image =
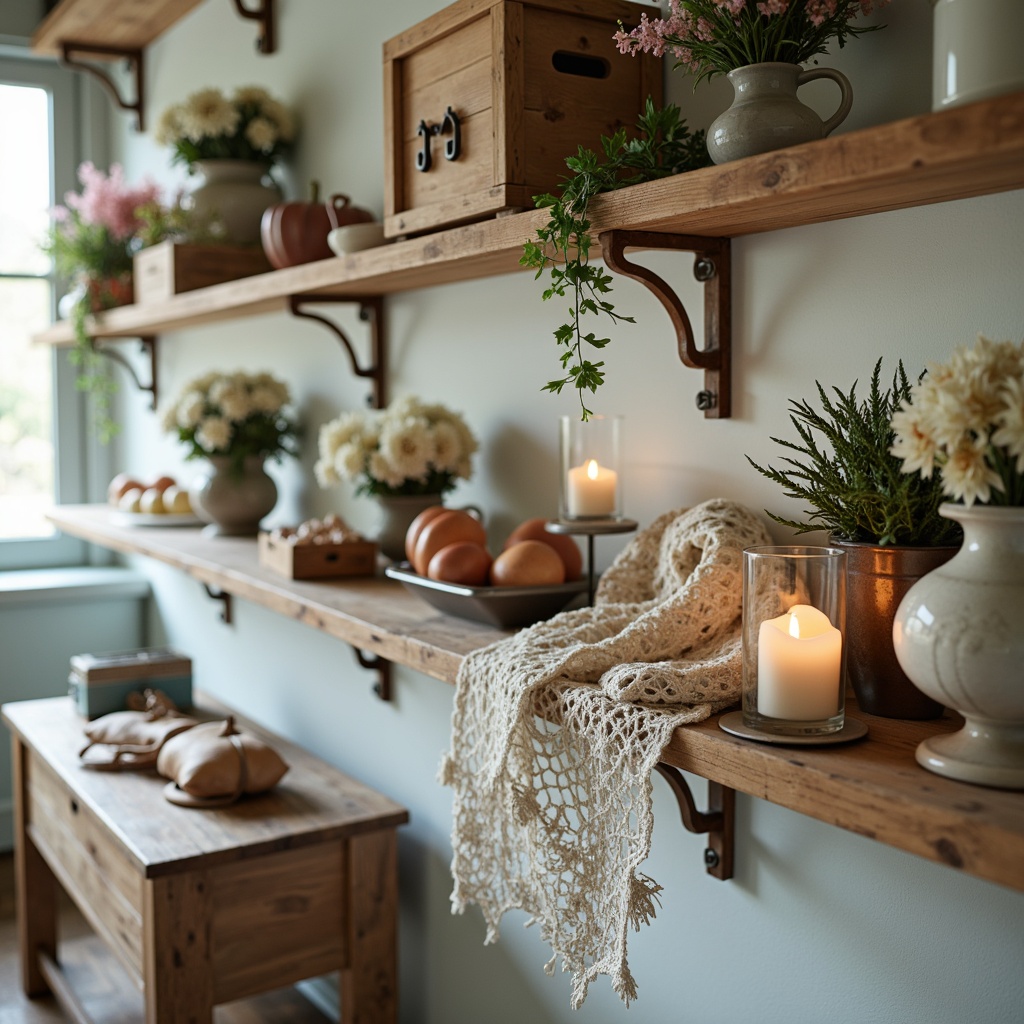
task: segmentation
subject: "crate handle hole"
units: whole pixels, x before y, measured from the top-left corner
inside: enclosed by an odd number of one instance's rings
[[[606,59],[567,51],[556,51],[552,57],[552,64],[557,72],[582,77],[597,79],[603,79],[608,77],[610,73],[610,64]]]

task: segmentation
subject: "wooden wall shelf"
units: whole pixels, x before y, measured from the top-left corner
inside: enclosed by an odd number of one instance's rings
[[[870,738],[854,745],[831,748],[785,748],[750,743],[721,732],[715,720],[677,730],[665,755],[666,763],[717,783],[1015,890],[1024,891],[1024,795],[976,787],[930,774],[916,764],[913,750],[922,738],[960,725],[951,716],[936,722],[915,723],[865,716],[852,704],[847,713],[869,722]],[[440,613],[393,581],[381,578],[320,583],[289,581],[260,567],[254,539],[205,537],[196,529],[118,526],[108,506],[58,506],[49,517],[64,532],[119,552],[147,556],[176,567],[202,583],[257,604],[336,637],[372,654],[453,684],[464,655],[507,634]]]
[[[927,114],[629,188],[596,198],[591,209],[594,232],[622,229],[727,238],[1024,188],[1024,92],[958,108]],[[89,329],[96,338],[133,337],[288,309],[291,295],[373,296],[517,272],[523,244],[547,218],[544,211],[530,211],[440,232],[368,250],[193,291],[162,302],[114,309],[90,319]],[[72,345],[71,325],[62,321],[36,336],[38,343]]]

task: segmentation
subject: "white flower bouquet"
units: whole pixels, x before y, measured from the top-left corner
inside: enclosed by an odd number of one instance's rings
[[[329,487],[343,480],[356,481],[356,494],[384,496],[442,495],[454,487],[458,479],[469,479],[471,475],[471,456],[478,450],[478,443],[461,416],[439,404],[425,404],[415,397],[404,397],[380,412],[348,412],[325,424],[319,432],[319,459],[315,466],[316,478],[321,487]]]
[[[224,456],[229,457],[233,468],[240,470],[247,457],[271,458],[278,462],[285,455],[297,455],[297,424],[283,412],[290,399],[288,387],[268,373],[255,374],[212,372],[190,382],[175,402],[164,413],[163,428],[189,446],[188,459]]]
[[[261,87],[251,86],[236,89],[230,98],[218,89],[208,88],[193,93],[182,103],[171,106],[162,113],[154,135],[158,144],[170,146],[173,150],[172,163],[184,164],[191,172],[196,161],[215,159],[236,159],[271,164],[290,149],[296,133],[295,119],[290,110]]]
[[[933,365],[910,393],[909,402],[894,413],[891,423],[896,438],[890,452],[902,460],[904,473],[919,472],[926,480],[938,468],[944,494],[969,506],[975,503],[1009,506],[1024,506],[1024,343],[993,342],[980,335],[974,348],[958,347],[949,363]]]

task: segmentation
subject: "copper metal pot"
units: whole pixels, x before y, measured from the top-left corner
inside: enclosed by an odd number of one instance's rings
[[[944,707],[917,689],[904,673],[897,660],[892,640],[892,628],[896,610],[909,588],[921,577],[946,562],[959,550],[959,546],[923,547],[880,546],[842,541],[832,537],[831,543],[847,552],[847,612],[846,616],[847,672],[860,709],[867,713],[889,718],[925,720],[940,717]]]

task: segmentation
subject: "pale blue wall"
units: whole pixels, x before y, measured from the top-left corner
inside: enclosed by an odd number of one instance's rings
[[[68,692],[69,659],[73,654],[123,650],[143,645],[145,636],[145,607],[151,589],[143,576],[121,568],[85,568],[66,570],[39,570],[32,572],[0,572],[0,703],[60,695]],[[0,851],[12,849],[11,765],[10,738],[6,729],[0,729]]]
[[[548,949],[513,915],[496,946],[484,948],[480,914],[449,915],[450,795],[433,778],[448,737],[452,690],[411,670],[397,670],[394,703],[380,703],[346,645],[238,600],[234,626],[226,628],[196,582],[162,565],[138,559],[155,590],[151,640],[168,640],[193,655],[198,683],[409,806],[413,820],[401,831],[403,1024],[606,1024],[699,1021],[703,1024],[1003,1024],[1020,1020],[1024,1000],[1024,896],[752,799],[740,798],[736,880],[722,884],[703,873],[700,839],[682,831],[674,803],[657,781],[655,844],[647,869],[666,889],[654,924],[630,939],[630,960],[641,998],[628,1012],[600,981],[579,1013],[570,1012],[568,979],[543,975]],[[667,509],[721,495],[784,514],[798,513],[744,459],[770,460],[776,453],[769,436],[788,435],[787,401],[814,395],[814,379],[845,386],[868,376],[879,354],[916,370],[981,332],[1018,341],[1024,332],[1020,269],[1024,264],[1024,192],[749,237],[734,243],[735,418],[705,422],[692,405],[700,374],[680,367],[667,318],[654,300],[631,282],[616,282],[615,302],[638,319],[605,352],[610,377],[598,409],[626,415],[627,512],[645,524]],[[485,508],[497,539],[520,519],[555,511],[556,418],[574,407],[538,391],[557,366],[551,333],[561,318],[528,274],[398,295],[388,301],[393,395],[411,390],[462,409],[483,443],[476,476],[454,496]],[[280,53],[265,59],[253,53],[253,31],[223,1],[201,4],[146,53],[150,121],[195,88],[262,83],[301,111],[304,133],[285,180],[294,197],[311,177],[380,214],[383,206],[382,41],[443,6],[442,0],[341,4],[334,0],[280,3]],[[275,315],[168,334],[161,338],[160,374],[168,399],[190,376],[213,369],[271,369],[291,384],[311,437],[324,419],[365,400],[336,341],[319,327]],[[853,41],[832,63],[850,75],[856,93],[849,129],[926,111],[930,103],[930,5],[924,0],[900,0],[885,9],[886,32]],[[143,396],[124,390],[118,470],[189,473],[178,446],[163,435]],[[321,493],[311,479],[315,450],[307,443],[301,462],[280,468],[281,518],[335,509],[368,530],[376,524],[373,507],[343,486]],[[133,178],[148,172],[171,184],[168,155],[119,119],[118,153]],[[725,104],[720,83],[696,99],[688,82],[670,73],[670,93],[698,125]],[[688,257],[649,257],[694,302]],[[365,337],[351,311],[339,314],[360,345]],[[599,540],[599,559],[609,560],[619,541]],[[827,84],[821,85],[820,105],[833,103]]]

